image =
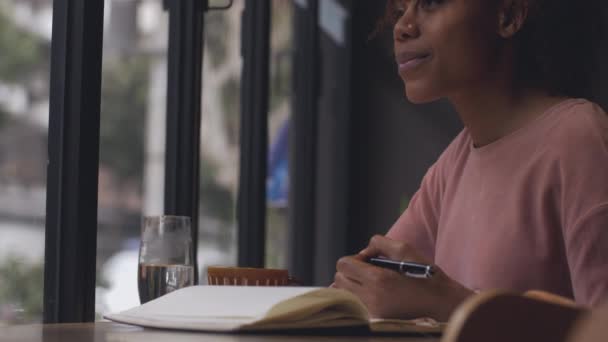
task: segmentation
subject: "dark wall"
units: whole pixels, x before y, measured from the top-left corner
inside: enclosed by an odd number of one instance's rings
[[[384,8],[383,1],[354,1],[352,46],[353,60],[352,71],[353,87],[350,146],[350,218],[349,227],[351,234],[349,249],[355,251],[362,249],[373,234],[386,232],[397,218],[417,188],[425,172],[461,129],[460,121],[450,106],[444,102],[422,105],[414,105],[408,102],[405,96],[403,84],[397,73],[392,50],[392,32],[388,31],[371,39],[368,38]]]
[[[335,261],[341,256],[358,252],[373,234],[386,232],[399,215],[408,198],[415,192],[423,175],[461,128],[457,117],[446,103],[415,106],[406,102],[403,85],[396,73],[389,31],[370,41],[369,37],[384,9],[384,1],[345,1],[340,2],[350,13],[347,38],[343,45],[338,44],[322,32],[320,37],[321,67],[318,128],[316,205],[314,267],[316,284],[324,285],[332,281],[335,270]]]
[[[335,264],[338,258],[348,253],[349,229],[348,225],[349,209],[348,189],[350,148],[349,143],[351,114],[351,84],[357,80],[351,79],[351,68],[352,56],[350,52],[350,40],[347,34],[344,44],[338,44],[322,31],[320,37],[320,74],[318,108],[317,180],[315,192],[315,218],[314,282],[318,285],[326,285],[332,282],[335,271]],[[347,11],[351,11],[351,1],[340,1]],[[353,23],[348,20],[346,28]]]
[[[608,111],[608,63],[605,62],[608,61],[608,10],[606,10],[607,14],[605,16],[606,20],[604,20],[606,33],[604,36],[604,41],[600,45],[600,49],[597,68],[593,78],[593,87],[592,92],[590,95],[591,100],[597,102],[606,111]]]

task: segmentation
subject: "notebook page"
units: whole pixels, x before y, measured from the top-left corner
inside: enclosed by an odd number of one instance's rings
[[[242,286],[194,286],[178,290],[145,304],[120,313],[107,315],[106,318],[115,321],[147,326],[184,329],[194,329],[208,325],[218,330],[229,330],[258,319],[262,318],[271,307],[286,299],[319,289],[312,287],[264,287]]]
[[[445,329],[446,323],[438,322],[430,318],[422,318],[407,320],[373,318],[375,319],[370,319],[370,329],[374,332],[378,332],[397,333],[402,332],[425,333],[435,334],[440,333]]]

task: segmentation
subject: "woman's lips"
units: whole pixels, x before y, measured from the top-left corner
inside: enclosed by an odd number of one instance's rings
[[[423,55],[416,57],[412,57],[404,59],[400,61],[398,61],[398,68],[400,73],[405,73],[410,71],[416,68],[422,64],[423,63],[430,59],[431,54],[425,54],[427,55]]]

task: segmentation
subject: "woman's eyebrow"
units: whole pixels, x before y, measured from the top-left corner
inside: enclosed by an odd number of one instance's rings
[[[415,8],[415,6],[417,6],[420,0],[397,0],[397,3],[401,3],[401,6],[402,4],[404,8],[408,8],[409,6],[409,5],[413,4]]]

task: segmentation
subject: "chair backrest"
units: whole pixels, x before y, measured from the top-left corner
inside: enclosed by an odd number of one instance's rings
[[[608,341],[608,306],[605,306],[593,311],[578,321],[573,328],[572,331],[567,340],[569,342],[603,342]]]
[[[288,270],[282,269],[232,267],[210,266],[207,269],[208,285],[229,285],[252,286],[288,286],[297,285],[297,281],[293,277],[289,276]]]
[[[574,324],[586,311],[567,299],[544,292],[535,291],[525,295],[496,291],[489,291],[472,296],[460,306],[451,317],[441,342],[511,342],[515,341],[528,342],[561,342],[565,341]]]

